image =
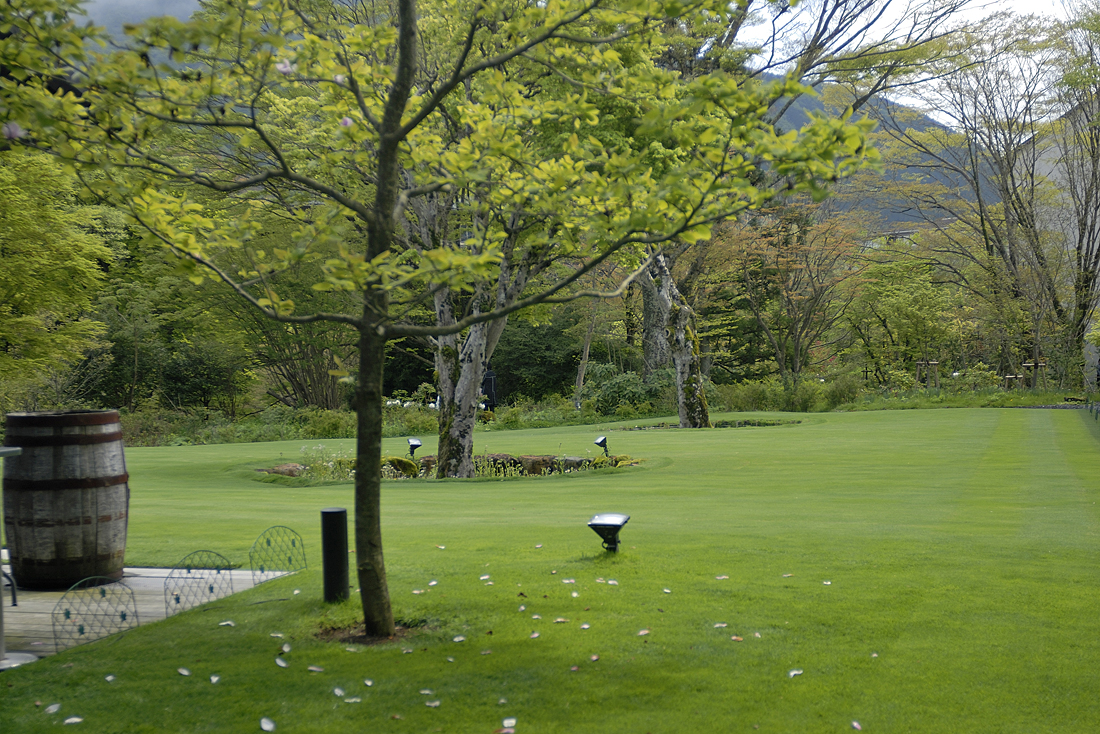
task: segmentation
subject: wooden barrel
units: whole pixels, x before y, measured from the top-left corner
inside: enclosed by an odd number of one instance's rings
[[[22,455],[3,460],[3,520],[13,574],[19,586],[30,589],[66,589],[83,578],[99,576],[115,579],[122,578],[128,516],[129,489],[118,412],[113,411],[69,411],[7,414],[4,445],[22,447]]]

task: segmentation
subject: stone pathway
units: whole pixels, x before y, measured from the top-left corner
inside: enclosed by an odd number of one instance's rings
[[[54,637],[51,615],[54,608],[65,591],[45,591],[17,590],[17,606],[11,607],[10,586],[3,585],[3,607],[4,630],[7,650],[14,652],[30,652],[41,656],[55,654]],[[124,581],[133,590],[140,624],[145,625],[165,618],[164,583],[171,569],[167,568],[125,568]],[[251,571],[247,569],[233,569],[231,573],[234,593],[253,587]],[[10,567],[5,563],[2,569],[10,574]]]

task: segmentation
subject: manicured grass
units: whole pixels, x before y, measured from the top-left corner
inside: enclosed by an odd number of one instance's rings
[[[848,731],[856,720],[866,732],[1100,731],[1100,708],[1093,671],[1100,667],[1100,617],[1095,612],[1100,544],[1100,426],[1084,411],[1003,409],[804,415],[800,426],[685,431],[608,432],[611,451],[648,459],[640,468],[530,480],[392,483],[384,493],[384,528],[390,585],[397,616],[429,623],[408,639],[354,652],[313,637],[318,625],[354,618],[356,602],[327,607],[319,602],[319,508],[352,504],[349,486],[299,488],[256,482],[254,468],[295,459],[299,443],[129,449],[132,494],[128,563],[170,565],[192,549],[210,548],[246,565],[248,545],[269,524],[289,524],[305,536],[314,570],[0,676],[0,731],[50,731],[67,715],[79,714],[89,732],[258,731],[260,716],[273,717],[280,731],[493,732],[507,715],[518,717],[517,732]],[[480,452],[584,454],[604,426],[478,434]],[[604,555],[585,521],[599,510],[631,513],[619,556]],[[278,630],[293,644],[289,669],[275,667]],[[349,705],[332,694],[337,685],[363,702]],[[55,716],[34,707],[35,701],[63,703]],[[394,438],[386,451],[401,452],[404,442]]]

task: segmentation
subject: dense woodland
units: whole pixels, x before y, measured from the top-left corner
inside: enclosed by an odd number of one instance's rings
[[[681,428],[708,427],[712,407],[811,410],[850,404],[862,395],[1031,388],[1076,391],[1091,385],[1084,359],[1097,304],[1100,251],[1100,134],[1096,128],[1100,10],[1081,4],[1068,22],[1000,14],[973,22],[959,0],[896,8],[880,0],[696,2],[633,0],[534,3],[396,0],[380,4],[346,0],[207,0],[191,22],[156,17],[116,38],[72,20],[75,6],[65,0],[6,0],[0,21],[0,409],[104,406],[152,422],[167,414],[226,425],[259,414],[264,425],[295,424],[308,434],[357,436],[356,517],[359,575],[369,631],[392,632],[379,533],[380,443],[400,403],[404,430],[439,429],[438,476],[472,477],[473,432],[478,419],[518,420],[510,409],[533,405],[550,420],[676,412]],[[500,409],[487,416],[482,386],[492,369]]]

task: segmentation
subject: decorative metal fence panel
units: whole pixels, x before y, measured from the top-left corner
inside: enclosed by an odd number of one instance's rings
[[[139,626],[137,607],[133,591],[125,582],[113,580],[107,577],[93,576],[77,582],[59,600],[52,613],[52,620],[56,651],[66,649]]]
[[[284,526],[274,526],[264,531],[256,540],[249,551],[249,557],[254,585],[285,575],[294,573],[307,567],[304,545],[301,536],[291,528]]]
[[[219,553],[207,550],[200,550],[187,554],[169,573],[164,582],[164,594],[166,617],[220,598],[233,594],[233,587],[230,561]]]

